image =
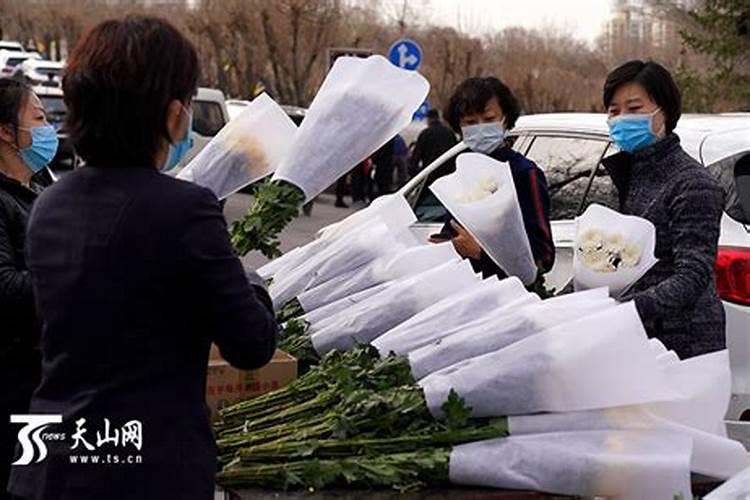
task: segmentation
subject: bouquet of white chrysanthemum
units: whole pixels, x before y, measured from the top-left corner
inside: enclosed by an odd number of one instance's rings
[[[486,155],[475,153],[463,153],[457,159],[455,173],[436,180],[429,188],[461,225],[475,237],[480,245],[493,261],[510,276],[516,276],[526,285],[533,283],[537,278],[538,271],[531,251],[509,165],[497,161]]]
[[[347,273],[341,273],[326,282],[315,284],[297,296],[304,312],[312,311],[350,295],[383,283],[427,271],[448,261],[456,261],[461,260],[450,242],[434,245],[419,245],[407,247],[394,247],[388,253]]]
[[[318,354],[322,355],[332,350],[348,350],[359,344],[370,343],[385,332],[446,297],[456,294],[480,281],[479,277],[473,272],[469,263],[465,261],[450,261],[428,271],[399,280],[376,295],[334,316],[312,325],[310,329],[312,344]]]
[[[662,430],[689,435],[693,440],[691,471],[724,480],[750,464],[746,451],[740,443],[726,438],[723,419],[728,407],[730,392],[730,376],[727,352],[721,351],[676,362],[664,370],[669,382],[680,393],[678,398],[662,402],[589,411],[514,416],[509,418],[509,429],[513,435],[523,435],[592,430],[609,431],[632,430]]]
[[[178,174],[178,178],[194,182],[213,191],[217,198],[223,199],[250,184],[272,173],[282,162],[296,136],[297,127],[280,106],[264,93],[257,97],[234,119],[225,125],[221,130],[191,162]]]
[[[601,205],[591,204],[580,217],[576,218],[576,243],[574,257],[574,282],[576,290],[581,290],[605,286],[609,287],[611,295],[616,298],[620,297],[658,261],[654,256],[655,240],[655,227],[651,222],[638,217],[623,215]]]
[[[246,216],[232,225],[232,242],[237,252],[243,255],[252,250],[259,250],[270,258],[280,255],[278,233],[297,215],[300,204],[314,198],[328,186],[391,139],[409,123],[414,112],[423,102],[429,91],[429,82],[418,73],[397,68],[380,55],[364,59],[349,57],[338,58],[323,82],[281,164],[276,168],[272,180],[261,185],[256,192],[255,202]],[[397,89],[399,98],[392,98]]]

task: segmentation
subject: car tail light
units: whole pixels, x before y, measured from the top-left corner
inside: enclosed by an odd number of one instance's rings
[[[720,247],[717,255],[716,272],[716,280],[718,292],[722,299],[731,302],[743,305],[750,305],[750,248],[732,247]]]

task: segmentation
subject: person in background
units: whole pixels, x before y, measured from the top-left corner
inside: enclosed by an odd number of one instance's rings
[[[545,174],[535,163],[513,149],[505,139],[505,134],[514,127],[521,111],[520,103],[508,87],[495,77],[468,78],[459,85],[450,99],[445,116],[452,129],[460,134],[468,147],[476,152],[485,154],[496,160],[509,164],[532,253],[540,274],[549,271],[554,264],[555,250],[549,219],[550,203]],[[441,233],[432,237],[432,241],[451,239],[459,254],[470,260],[476,272],[481,272],[486,277],[491,275],[506,276],[481,247],[477,241],[467,230],[451,219]]]
[[[375,197],[377,197],[391,193],[393,189],[394,157],[395,137],[387,142],[371,156],[375,168],[374,179],[377,190]]]
[[[351,172],[351,184],[352,204],[359,208],[365,207],[370,200],[369,195],[371,191],[370,187],[369,171],[372,166],[372,162],[370,158],[367,158],[355,166],[355,167]]]
[[[56,153],[58,142],[56,131],[47,122],[42,103],[27,84],[19,80],[2,78],[0,82],[0,409],[0,486],[0,499],[9,498],[5,491],[14,456],[20,426],[10,424],[10,414],[27,414],[32,393],[39,381],[41,368],[41,356],[38,347],[40,328],[35,309],[31,277],[25,259],[25,236],[29,213],[38,195],[47,184],[38,174],[50,163]]]
[[[336,183],[335,192],[336,199],[334,205],[335,207],[344,208],[349,208],[349,206],[345,203],[344,198],[346,191],[346,181],[349,174],[345,174],[339,178]]]
[[[627,292],[624,300],[633,300],[649,336],[657,338],[682,359],[725,348],[725,315],[715,284],[715,267],[723,206],[723,192],[718,181],[681,147],[679,137],[673,132],[681,116],[681,95],[670,73],[658,63],[633,60],[613,70],[608,76],[604,85],[603,102],[608,113],[610,136],[621,152],[602,160],[618,191],[621,212],[647,219],[656,226],[655,255],[659,262]]]
[[[397,134],[394,139],[394,161],[396,173],[396,191],[408,181],[408,171],[409,149],[403,137],[399,134]]]
[[[441,121],[439,112],[435,109],[430,109],[427,113],[427,128],[420,132],[415,146],[410,159],[410,175],[415,176],[424,168],[431,164],[437,158],[447,151],[457,143],[456,134],[447,126]]]
[[[205,401],[207,366],[211,342],[217,345],[223,358],[238,369],[255,369],[267,364],[275,351],[277,329],[272,304],[261,279],[253,272],[247,274],[233,251],[219,202],[211,191],[163,173],[173,168],[190,148],[192,107],[199,74],[198,55],[190,42],[167,21],[150,17],[131,16],[101,23],[83,37],[68,58],[63,83],[70,139],[87,165],[63,177],[39,197],[29,219],[26,252],[42,330],[42,379],[32,398],[30,413],[62,416],[62,423],[48,426],[46,432],[64,434],[65,440],[47,441],[48,456],[42,461],[12,469],[9,493],[27,500],[147,500],[152,499],[213,500],[217,453]],[[103,462],[113,455],[122,460],[93,467],[73,462],[73,457],[96,456]]]

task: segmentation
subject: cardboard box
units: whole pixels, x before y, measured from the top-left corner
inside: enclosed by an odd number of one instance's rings
[[[218,349],[212,344],[209,360],[207,375],[206,401],[211,413],[211,418],[216,419],[218,410],[233,403],[260,395],[285,386],[297,377],[297,359],[282,350],[277,350],[269,364],[260,369],[247,371],[234,368],[221,358]]]

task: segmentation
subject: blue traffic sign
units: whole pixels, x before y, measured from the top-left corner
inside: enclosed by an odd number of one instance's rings
[[[398,40],[390,47],[388,57],[391,62],[398,67],[408,70],[417,70],[420,65],[422,57],[422,52],[420,47],[414,40],[404,38]]]
[[[423,103],[413,115],[412,120],[422,121],[426,119],[427,113],[430,110],[431,106],[428,100],[425,100]]]

